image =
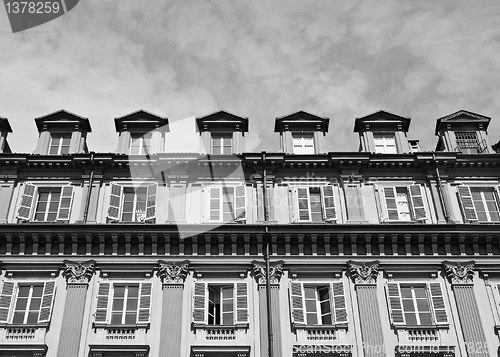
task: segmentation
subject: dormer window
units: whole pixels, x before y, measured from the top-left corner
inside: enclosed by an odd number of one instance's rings
[[[397,150],[396,143],[395,135],[393,134],[381,134],[375,133],[374,136],[375,149],[375,153],[390,154],[394,154],[398,152]]]
[[[315,154],[313,134],[292,133],[293,141],[293,153],[296,154]]]
[[[457,146],[457,151],[464,153],[479,153],[484,150],[481,146],[478,139],[476,132],[456,132],[455,135]]]
[[[49,150],[49,155],[65,155],[69,154],[71,138],[71,134],[52,134],[51,137],[50,145]]]
[[[228,155],[232,154],[232,135],[230,134],[212,134],[212,154],[217,155]]]
[[[151,149],[151,142],[152,134],[153,133],[149,132],[144,134],[145,135],[141,134],[131,133],[131,140],[129,154],[132,155],[145,155],[150,153]]]

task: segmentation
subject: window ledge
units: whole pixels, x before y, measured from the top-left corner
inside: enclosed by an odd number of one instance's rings
[[[327,325],[311,325],[297,324],[293,324],[294,329],[302,329],[306,330],[317,329],[327,330],[334,329],[347,329],[347,324]]]
[[[216,329],[234,329],[232,330],[241,329],[248,329],[249,327],[249,323],[238,324],[232,325],[216,325],[200,324],[196,324],[192,324],[193,329],[218,330]]]
[[[150,323],[140,324],[125,325],[98,323],[93,322],[93,326],[94,328],[98,329],[131,329],[135,330],[140,329],[149,329]]]
[[[414,325],[416,326],[408,325],[394,325],[394,328],[400,330],[427,330],[450,329],[449,328],[449,324],[445,324],[441,325]]]
[[[28,324],[0,324],[0,327],[5,328],[48,328],[49,324],[47,321],[46,323]]]

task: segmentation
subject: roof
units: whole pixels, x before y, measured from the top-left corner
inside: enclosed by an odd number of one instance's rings
[[[0,118],[0,128],[4,128],[7,129],[8,132],[11,133],[13,132],[11,127],[7,118],[1,117]]]
[[[83,127],[87,132],[91,132],[91,128],[90,123],[88,119],[78,115],[62,109],[61,110],[53,112],[35,119],[36,124],[39,132],[45,130],[44,127],[54,126],[57,127],[65,126],[74,128],[74,125],[77,124]]]
[[[328,131],[329,123],[330,119],[326,117],[322,117],[303,111],[299,111],[294,113],[279,117],[275,118],[275,125],[274,132],[293,131],[317,131],[326,132]]]
[[[168,125],[168,118],[157,115],[141,109],[136,111],[114,119],[116,131],[119,132],[124,131],[125,125],[127,128],[132,127],[144,129],[144,131],[149,131],[154,129],[160,127]]]
[[[393,130],[395,131],[402,130],[407,133],[412,118],[397,115],[383,110],[378,111],[370,114],[363,117],[356,118],[355,121],[354,132],[364,131],[368,130],[377,129]]]
[[[479,114],[464,110],[459,110],[459,111],[437,119],[435,131],[435,135],[438,135],[438,133],[444,124],[460,124],[476,124],[484,126],[485,131],[490,123],[491,118]]]
[[[197,117],[196,120],[197,126],[200,131],[214,131],[212,130],[237,131],[248,132],[248,118],[239,116],[236,115],[224,110],[221,110],[201,117]]]

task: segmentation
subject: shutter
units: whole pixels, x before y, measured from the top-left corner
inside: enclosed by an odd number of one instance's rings
[[[457,187],[463,213],[466,221],[477,221],[478,219],[475,207],[473,201],[471,191],[469,186],[461,185]]]
[[[156,209],[157,187],[157,183],[155,183],[148,186],[147,187],[147,191],[146,212],[146,220],[151,220],[156,218]]]
[[[297,324],[305,324],[305,317],[304,313],[305,309],[303,297],[304,296],[303,287],[303,283],[294,282],[290,282],[290,299],[291,311],[292,323]]]
[[[246,282],[237,282],[236,285],[236,323],[249,323],[248,304],[248,288]]]
[[[138,305],[137,323],[139,324],[150,323],[151,296],[152,298],[152,282],[143,282],[140,284],[139,307]]]
[[[334,195],[334,185],[325,185],[327,186],[322,186],[320,190],[321,194],[323,213],[324,220],[329,222],[337,220],[337,215],[335,206]]]
[[[425,207],[423,195],[422,186],[417,184],[408,186],[408,191],[411,203],[413,215],[414,220],[424,220],[428,219]]]
[[[0,323],[9,323],[9,314],[12,303],[13,296],[15,287],[15,283],[13,282],[5,281],[2,286],[2,289],[0,295]]]
[[[387,287],[388,300],[389,310],[391,321],[393,325],[404,325],[406,324],[404,315],[400,290],[399,283],[389,282],[386,287]]]
[[[38,319],[38,323],[49,322],[51,317],[52,308],[55,295],[55,281],[48,281],[44,283],[42,299],[39,317]]]
[[[246,219],[246,185],[242,184],[242,185],[235,186],[234,190],[234,194],[235,220],[238,221],[245,221]]]
[[[209,213],[208,217],[209,217],[208,221],[222,221],[222,187],[209,187]]]
[[[60,220],[65,221],[69,221],[72,204],[73,194],[74,190],[74,186],[63,186],[61,190],[61,195],[58,209],[57,218],[58,222]]]
[[[297,214],[296,217],[297,221],[302,222],[306,222],[311,221],[310,198],[309,192],[309,188],[305,187],[295,187],[296,193],[296,210]]]
[[[110,291],[111,283],[105,282],[99,282],[97,301],[95,315],[95,323],[107,323],[107,318],[108,306]]]
[[[34,204],[35,199],[37,195],[37,186],[29,183],[24,184],[24,190],[21,196],[21,201],[18,212],[18,219],[25,220],[29,221],[31,218],[31,214]]]
[[[208,324],[207,311],[207,306],[208,302],[207,295],[207,283],[201,282],[194,282],[193,309],[193,322],[200,324]]]
[[[436,325],[448,324],[448,319],[445,305],[444,298],[441,286],[441,283],[437,282],[426,283],[429,291],[432,304],[433,308],[433,312]]]
[[[120,185],[111,182],[111,191],[109,201],[108,218],[115,221],[120,221],[120,217],[121,207],[123,192],[123,187]]]
[[[497,200],[498,206],[496,207],[500,207],[500,186],[495,186],[495,190],[497,195]],[[500,210],[496,210],[499,212],[500,212]]]
[[[397,196],[395,187],[384,187],[381,191],[383,194],[384,199],[382,200],[385,204],[385,207],[386,221],[397,221],[399,220],[399,216],[397,208],[396,196]]]
[[[341,281],[337,282],[331,283],[331,289],[333,301],[334,320],[336,324],[340,324],[347,323],[348,321],[346,302],[345,294],[344,289],[344,283]]]

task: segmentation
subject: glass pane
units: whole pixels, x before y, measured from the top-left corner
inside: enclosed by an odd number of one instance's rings
[[[112,316],[111,320],[111,324],[121,324],[121,322],[122,314],[120,313],[113,313]]]
[[[416,316],[415,314],[407,313],[405,313],[405,316],[407,325],[413,325],[413,326],[417,325],[417,321]]]
[[[317,310],[316,305],[316,301],[314,300],[307,300],[305,301],[306,311],[309,312],[316,312]]]
[[[403,308],[405,312],[408,311],[414,311],[414,307],[413,300],[407,299],[403,299]]]
[[[317,325],[318,323],[317,315],[312,313],[309,313],[305,316],[307,316],[307,324],[310,325]]]
[[[114,297],[124,297],[125,289],[125,287],[123,286],[115,286],[114,289]]]
[[[312,287],[304,287],[305,298],[308,299],[316,299],[316,288]]]
[[[24,322],[24,312],[15,312],[13,318],[13,324],[23,324]]]
[[[137,318],[137,313],[135,312],[127,312],[126,315],[125,320],[125,324],[129,325],[133,325],[136,324]]]
[[[29,324],[33,323],[37,323],[38,321],[38,311],[32,311],[34,312],[29,312],[28,315],[27,323]]]
[[[41,299],[40,297],[36,298],[31,299],[30,305],[29,309],[32,310],[38,310],[40,309]]]
[[[137,286],[129,286],[128,289],[128,297],[138,297],[139,291],[139,287]]]
[[[426,292],[426,288],[422,286],[420,287],[414,287],[415,296],[418,298],[425,298],[427,297]]]
[[[417,306],[418,310],[422,312],[425,311],[430,311],[430,309],[429,304],[427,299],[417,299]]]
[[[136,298],[134,299],[129,299],[127,302],[127,312],[136,311],[138,307],[138,299]]]
[[[123,299],[114,299],[113,304],[113,308],[112,306],[113,311],[122,311],[123,309],[124,302]]]
[[[412,287],[401,287],[401,294],[403,298],[410,298],[412,297],[411,288]]]
[[[133,214],[131,213],[124,213],[122,216],[122,221],[127,222],[132,222],[132,220]]]
[[[419,314],[419,316],[421,325],[431,325],[432,323],[431,317],[430,313],[423,313]]]
[[[27,297],[29,295],[30,287],[31,286],[20,286],[19,288],[18,297]]]
[[[47,218],[46,221],[48,222],[55,221],[57,217],[55,216],[57,216],[57,212],[54,212],[47,214]]]
[[[324,314],[326,314],[331,312],[330,302],[329,301],[325,301],[320,304],[321,313]]]
[[[233,323],[233,313],[224,313],[223,315],[223,319],[222,324],[225,325],[232,325]]]
[[[233,311],[233,300],[231,299],[227,300],[223,300],[222,305],[222,311],[225,312],[229,312]]]
[[[322,316],[322,324],[325,325],[329,325],[333,324],[332,319],[332,318],[331,314],[327,314]]]
[[[319,301],[322,301],[329,300],[329,290],[326,286],[325,288],[318,288]]]
[[[15,310],[19,310],[24,311],[26,309],[27,303],[27,298],[18,298],[15,306]]]

